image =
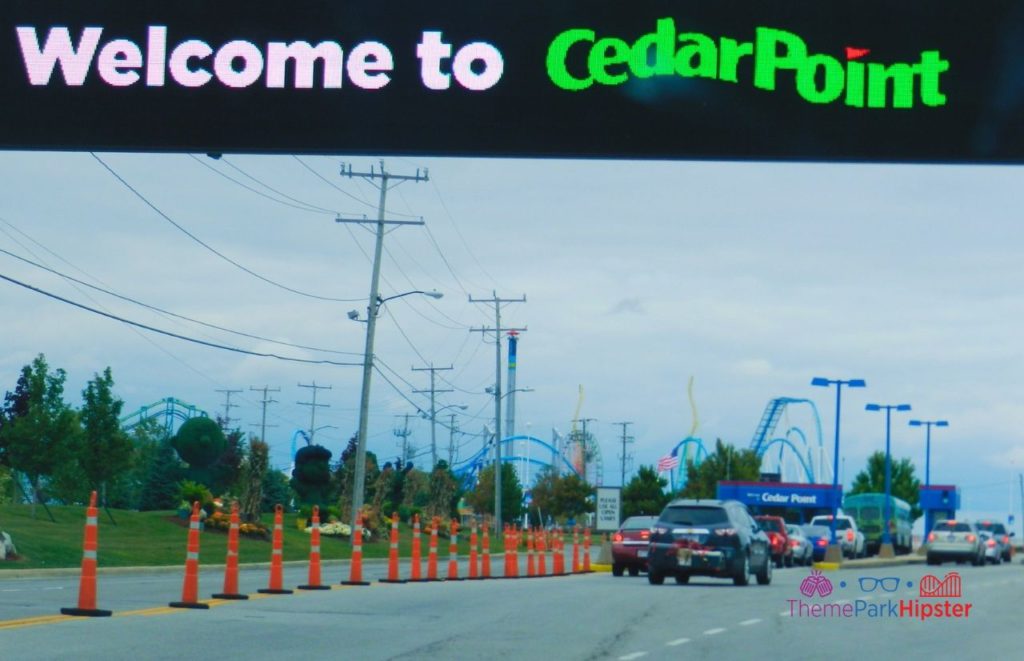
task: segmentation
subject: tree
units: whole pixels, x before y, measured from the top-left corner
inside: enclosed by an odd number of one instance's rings
[[[242,496],[240,506],[240,518],[246,522],[254,522],[259,520],[262,511],[263,487],[269,464],[269,446],[260,439],[252,438],[249,442],[249,450],[244,465],[243,471]]]
[[[457,506],[461,493],[459,482],[450,469],[446,461],[440,459],[428,478],[428,495],[425,513],[428,518],[437,516],[444,520],[457,514]],[[493,495],[493,480],[491,489]]]
[[[319,445],[309,445],[299,449],[295,457],[295,465],[290,483],[298,497],[299,502],[309,505],[319,505],[322,510],[326,511],[331,489],[331,482],[330,461],[332,454],[329,450]]]
[[[343,519],[347,520],[352,511],[355,467],[355,457],[357,449],[357,436],[353,435],[342,453],[336,468],[334,476],[335,483],[334,488],[338,495],[338,502],[339,510]],[[375,484],[378,478],[379,470],[376,455],[371,452],[366,452],[364,482],[364,492],[363,503],[373,502],[373,493],[367,499],[366,488]]]
[[[712,499],[717,496],[717,482],[724,480],[753,481],[759,480],[761,461],[755,451],[750,449],[737,450],[734,446],[723,443],[721,439],[717,439],[714,453],[707,457],[699,465],[687,463],[687,483],[680,495],[685,498],[705,498]]]
[[[509,463],[502,463],[502,491],[501,496],[502,514],[503,520],[510,521],[519,518],[523,512],[523,492],[514,467]],[[480,470],[476,487],[466,495],[466,501],[478,513],[494,514],[495,490],[494,468],[492,463]]]
[[[550,465],[540,472],[531,491],[532,503],[541,515],[559,520],[577,517],[582,514],[593,510],[593,488],[575,473],[561,475]]]
[[[78,449],[78,463],[88,483],[88,488],[101,491],[103,495],[103,505],[107,504],[106,487],[109,482],[121,476],[131,467],[133,444],[121,428],[120,417],[124,402],[112,394],[113,382],[110,366],[101,375],[95,374],[82,393],[83,401],[79,414],[83,430],[82,441]]]
[[[131,467],[121,478],[114,481],[108,488],[107,498],[112,507],[127,509],[141,509],[147,481],[162,446],[168,443],[166,431],[162,424],[154,417],[143,420],[132,428],[128,436],[132,446],[132,453]],[[172,459],[175,453],[171,448]],[[178,480],[176,473],[173,482]],[[173,503],[168,507],[172,507],[177,503]]]
[[[2,428],[0,443],[3,447],[5,459],[9,466],[25,474],[33,488],[33,504],[43,501],[40,494],[43,479],[52,475],[57,466],[70,459],[69,452],[80,429],[76,414],[62,398],[66,374],[62,368],[51,372],[43,354],[39,354],[31,364],[23,367],[14,398],[16,407],[20,399],[21,413],[5,410],[6,421]]]
[[[911,506],[911,517],[914,521],[923,514],[923,510],[919,507],[919,497],[920,481],[916,478],[914,465],[908,457],[897,460],[893,459],[891,466],[891,492],[894,497],[904,500]],[[862,493],[885,493],[885,452],[878,451],[869,456],[866,469],[858,473],[854,480],[850,495]]]
[[[263,496],[262,509],[265,513],[273,511],[276,505],[281,504],[287,512],[295,495],[290,486],[288,477],[282,470],[272,469],[266,472],[262,487]]]
[[[639,515],[659,515],[670,500],[670,496],[664,490],[668,483],[667,479],[659,477],[653,466],[641,466],[635,476],[623,487],[621,495],[622,499],[623,517],[629,517]]]
[[[219,425],[214,421],[205,417],[195,417],[184,422],[172,440],[172,444],[182,460],[188,464],[188,478],[194,481],[209,485],[209,475],[206,469],[213,465],[226,448],[226,438]]]

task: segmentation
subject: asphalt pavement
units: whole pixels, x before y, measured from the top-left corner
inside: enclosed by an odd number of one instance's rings
[[[185,611],[166,608],[166,602],[179,598],[182,575],[164,571],[101,576],[99,606],[116,611],[112,618],[82,619],[58,616],[59,607],[74,605],[78,582],[65,578],[0,579],[0,653],[4,659],[181,659],[269,658],[420,659],[464,659],[484,657],[515,659],[586,659],[763,658],[777,654],[786,659],[974,658],[980,640],[986,649],[1012,651],[1020,644],[1019,601],[1024,589],[1024,566],[1017,564],[985,567],[908,565],[815,572],[808,568],[776,569],[771,586],[736,587],[729,581],[693,577],[689,585],[650,586],[644,577],[614,577],[606,573],[545,578],[348,587],[278,596],[255,595],[245,602],[211,601],[209,611]],[[267,569],[243,570],[240,589],[248,593],[266,585]],[[213,570],[200,576],[200,595],[219,591],[222,574]],[[305,568],[291,565],[285,571],[285,587],[305,582]],[[335,584],[347,577],[347,566],[325,567],[325,581]],[[383,576],[387,565],[375,561],[364,568],[369,580]],[[948,596],[921,596],[921,580],[931,574],[928,591]]]

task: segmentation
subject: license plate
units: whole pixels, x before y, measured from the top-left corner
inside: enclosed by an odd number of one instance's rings
[[[679,549],[677,552],[677,564],[680,566],[690,566],[692,557],[692,549]]]
[[[640,558],[647,558],[648,556],[648,551],[646,550],[638,550],[637,553],[637,557]]]

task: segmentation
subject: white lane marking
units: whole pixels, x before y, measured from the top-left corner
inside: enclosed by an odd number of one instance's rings
[[[871,600],[875,599],[875,595],[867,595],[862,598],[865,600]]]
[[[62,590],[65,588],[62,586],[57,586],[55,587],[45,587],[44,586],[43,591]]]
[[[690,638],[680,638],[666,643],[666,646],[678,646],[690,642]]]
[[[708,636],[715,635],[725,632],[728,629],[724,628],[715,628],[704,631],[703,634]]]
[[[783,610],[785,611],[780,611],[779,614],[781,616],[789,616],[790,614],[790,610]]]
[[[761,620],[756,618],[747,620],[744,621],[739,623],[739,626],[749,626],[761,622]]]
[[[644,656],[648,653],[644,651],[636,652],[626,655],[618,657],[620,661],[630,661]]]
[[[850,599],[840,599],[842,600],[838,600],[835,602],[838,606],[839,605],[850,603]]]
[[[9,593],[24,591],[20,589],[2,589],[4,590],[0,590],[0,592]]]

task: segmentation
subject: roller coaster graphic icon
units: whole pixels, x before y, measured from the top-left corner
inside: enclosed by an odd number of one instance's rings
[[[921,598],[958,598],[962,597],[962,587],[960,575],[956,572],[948,572],[942,581],[933,575],[927,575],[923,576],[919,584],[919,593]]]

